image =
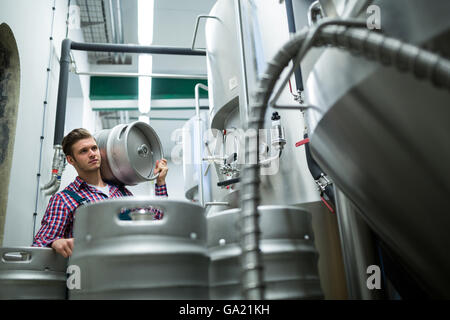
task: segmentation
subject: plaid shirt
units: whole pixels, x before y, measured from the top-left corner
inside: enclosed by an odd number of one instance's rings
[[[55,240],[62,238],[73,238],[73,233],[74,213],[79,205],[75,199],[63,192],[59,192],[51,197],[43,218],[41,222],[41,226],[34,239],[32,246],[39,247],[50,247]],[[68,185],[64,190],[71,190],[77,193],[80,197],[92,202],[97,202],[109,198],[114,198],[123,197],[122,193],[118,187],[114,185],[109,185],[109,197],[96,188],[90,186],[78,176],[73,183]],[[166,185],[159,186],[155,184],[155,192],[156,196],[167,196],[167,190]],[[126,188],[123,189],[128,196],[134,195]],[[162,213],[158,212],[154,219],[161,219]]]

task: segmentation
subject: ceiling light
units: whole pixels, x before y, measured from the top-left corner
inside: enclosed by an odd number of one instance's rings
[[[153,38],[154,3],[154,0],[138,0],[138,40],[140,45],[151,45]],[[146,114],[150,112],[151,106],[151,84],[152,78],[148,77],[139,77],[139,86],[138,107],[141,114]],[[139,73],[144,74],[152,74],[152,56],[147,54],[139,55],[138,64]],[[148,116],[147,121],[148,123]]]

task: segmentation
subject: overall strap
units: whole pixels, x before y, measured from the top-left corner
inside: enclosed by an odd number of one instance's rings
[[[127,196],[127,194],[125,190],[125,185],[119,185],[117,186],[119,190],[122,194],[122,196]]]
[[[80,206],[84,204],[90,202],[86,199],[81,197],[75,192],[71,190],[63,190],[62,192],[71,197],[77,202],[79,206]]]

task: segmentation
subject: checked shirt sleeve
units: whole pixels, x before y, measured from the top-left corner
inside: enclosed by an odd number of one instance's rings
[[[32,246],[39,247],[50,247],[53,241],[64,237],[65,232],[67,223],[70,215],[70,208],[65,204],[61,195],[57,194],[52,196],[50,200],[45,213],[41,222],[41,227],[37,233],[34,239]]]
[[[168,197],[167,189],[166,184],[160,186],[156,184],[155,185],[155,196],[160,197]],[[153,211],[157,214],[155,214],[155,219],[158,220],[162,219],[164,212],[161,211],[157,209],[156,209]]]
[[[155,185],[155,196],[167,197],[168,196],[166,184],[160,186],[156,184]]]

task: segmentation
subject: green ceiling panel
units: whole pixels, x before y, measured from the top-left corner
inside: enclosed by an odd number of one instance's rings
[[[138,77],[107,77],[91,76],[90,81],[90,100],[134,100],[138,99]]]
[[[138,77],[106,77],[92,76],[90,82],[90,100],[138,100]],[[152,99],[194,99],[194,88],[197,83],[201,83],[207,85],[207,80],[185,79],[178,79],[158,78],[156,79],[152,79]],[[207,98],[208,96],[206,91],[200,89],[200,98]]]
[[[207,86],[207,80],[185,79],[175,79],[159,78],[157,79],[152,79],[152,99],[194,99],[195,96],[194,91],[196,83],[201,83]],[[208,96],[206,91],[200,89],[200,98],[207,98]]]

